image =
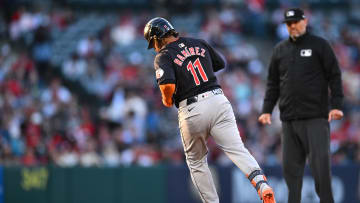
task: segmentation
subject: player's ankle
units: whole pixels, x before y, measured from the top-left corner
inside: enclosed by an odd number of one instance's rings
[[[267,189],[271,189],[271,188],[268,184],[267,179],[263,172],[260,170],[255,170],[248,175],[247,176],[249,180],[259,194],[260,196],[263,190],[264,192]]]
[[[261,195],[262,193],[263,195],[263,192],[268,190],[272,190],[271,186],[267,183],[262,183],[260,186],[259,190]]]

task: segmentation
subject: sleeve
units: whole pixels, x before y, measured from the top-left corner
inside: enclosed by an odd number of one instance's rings
[[[225,68],[225,61],[223,57],[211,46],[205,41],[203,39],[202,41],[205,45],[209,51],[210,56],[212,61],[213,67],[213,71],[216,72],[224,68]]]
[[[165,84],[174,84],[176,83],[175,72],[173,68],[173,64],[171,60],[171,58],[168,54],[160,52],[160,53],[156,55],[154,62],[154,66],[155,70],[156,78],[158,85]]]
[[[331,100],[330,98],[331,109],[342,109],[343,105],[343,100],[344,96],[343,91],[341,76],[341,71],[339,67],[337,59],[329,43],[325,40],[324,39],[323,49],[322,62],[325,73],[325,76],[328,82],[329,87],[331,92]]]
[[[265,113],[272,113],[273,109],[277,102],[279,96],[280,88],[279,79],[278,62],[276,58],[276,49],[274,49],[271,59],[269,67],[267,80],[266,89],[264,100],[263,108],[262,112]]]

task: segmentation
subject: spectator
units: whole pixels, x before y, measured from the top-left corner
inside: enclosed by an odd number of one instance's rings
[[[279,154],[281,122],[274,122],[272,128],[264,128],[254,123],[254,117],[261,111],[262,99],[265,91],[264,64],[268,62],[271,44],[288,35],[282,22],[282,12],[289,4],[281,3],[278,9],[270,10],[265,1],[239,1],[227,0],[219,7],[210,6],[206,11],[188,10],[186,17],[174,9],[174,12],[144,10],[136,13],[129,11],[95,15],[99,22],[104,22],[103,28],[95,32],[100,23],[78,32],[89,16],[93,16],[94,11],[78,12],[74,9],[57,5],[45,5],[40,9],[32,4],[5,11],[4,17],[0,17],[0,101],[0,162],[11,165],[21,164],[26,154],[31,163],[40,164],[54,163],[63,166],[73,166],[80,165],[80,155],[86,148],[89,137],[97,143],[96,152],[101,164],[109,166],[127,165],[143,163],[149,165],[165,162],[176,164],[181,163],[183,158],[177,131],[176,113],[175,109],[162,110],[159,92],[153,79],[152,54],[144,54],[144,48],[142,28],[150,16],[167,15],[184,34],[199,38],[205,38],[223,53],[228,62],[227,70],[218,74],[218,79],[234,108],[238,126],[245,144],[250,149],[262,148],[262,153],[254,153],[261,163],[276,164],[281,161],[281,153]],[[353,9],[348,13],[346,8],[320,9],[307,8],[304,14],[312,19],[310,23],[314,32],[331,41],[341,66],[345,91],[344,120],[331,124],[331,152],[335,153],[339,164],[360,163],[358,153],[360,146],[359,124],[360,82],[360,42],[357,10]],[[227,160],[219,153],[214,150],[208,162],[226,164]],[[101,101],[99,106],[91,106],[85,114],[81,107],[90,105],[95,99]],[[71,34],[81,37],[79,41],[66,39],[65,44],[60,40]],[[66,56],[60,64],[52,63],[54,58],[61,58],[60,54]],[[264,135],[269,136],[274,142],[264,143]],[[275,121],[280,115],[276,109],[273,115]],[[139,161],[139,153],[146,158]],[[276,37],[276,30],[278,26],[280,35]],[[57,71],[58,65],[64,81]],[[128,94],[128,89],[136,89],[132,93]],[[95,95],[88,99],[84,94]],[[26,149],[29,144],[34,152]],[[252,21],[259,22],[248,26]]]

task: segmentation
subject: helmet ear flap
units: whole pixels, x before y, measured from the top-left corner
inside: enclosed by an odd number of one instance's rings
[[[157,36],[159,35],[158,34],[159,32],[156,27],[152,27],[149,29],[148,44],[148,49],[154,48],[155,46],[155,40],[157,40],[161,38]]]

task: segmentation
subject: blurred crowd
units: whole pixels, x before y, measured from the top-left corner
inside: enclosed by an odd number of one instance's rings
[[[277,165],[281,163],[280,142],[281,126],[278,109],[274,110],[273,125],[265,127],[256,122],[261,111],[267,73],[267,66],[273,45],[280,40],[287,38],[286,27],[281,23],[286,5],[273,10],[267,10],[263,1],[249,1],[241,6],[235,6],[230,3],[225,3],[219,8],[209,8],[205,10],[190,10],[186,14],[159,10],[156,14],[146,10],[137,13],[126,10],[116,13],[116,19],[96,34],[90,33],[83,39],[77,42],[77,46],[62,64],[55,64],[51,62],[53,44],[59,34],[66,32],[70,26],[87,15],[76,15],[75,10],[64,7],[56,8],[18,7],[6,17],[0,17],[0,67],[0,165],[24,165],[29,166],[51,164],[63,167],[82,166],[86,167],[95,166],[111,167],[132,165],[151,166],[157,164],[184,164],[184,157],[177,122],[177,109],[162,106],[160,93],[155,80],[152,59],[156,53],[146,50],[146,42],[143,38],[143,26],[151,18],[159,15],[169,19],[182,36],[188,36],[205,39],[222,53],[227,61],[227,69],[216,74],[226,95],[232,103],[241,136],[245,144],[260,164]],[[360,163],[360,17],[343,9],[322,10],[305,7],[306,15],[310,20],[311,31],[325,38],[331,42],[342,69],[345,98],[344,110],[345,119],[331,122],[331,149],[334,165]],[[209,143],[209,162],[213,164],[228,165],[232,162],[216,147],[216,143],[210,138]],[[77,82],[91,96],[84,98],[65,81]],[[94,99],[101,100],[100,106],[86,102]]]

